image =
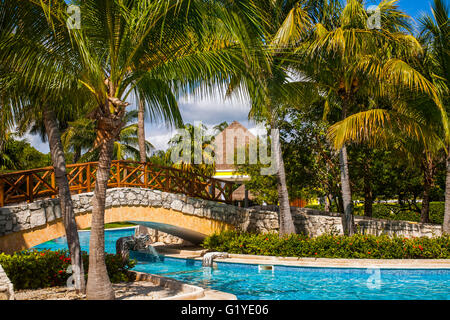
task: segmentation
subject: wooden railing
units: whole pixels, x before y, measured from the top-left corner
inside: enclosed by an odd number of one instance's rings
[[[215,201],[228,203],[232,202],[233,183],[208,177],[169,167],[163,167],[148,163],[143,163],[131,161],[112,161],[110,177],[108,183],[108,188],[125,187],[139,187],[159,190],[172,193],[180,193],[192,197]],[[36,199],[54,197],[59,194],[55,183],[55,176],[53,167],[43,168],[10,173],[0,175],[0,207],[10,204],[24,202],[32,202]],[[67,175],[70,189],[72,194],[94,191],[96,178],[97,162],[67,165]]]

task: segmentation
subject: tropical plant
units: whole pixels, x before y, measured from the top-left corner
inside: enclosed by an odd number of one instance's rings
[[[60,203],[69,249],[72,259],[76,289],[85,292],[84,273],[77,228],[66,172],[65,158],[60,138],[60,127],[64,125],[64,118],[79,106],[79,101],[86,96],[83,91],[72,78],[66,76],[63,71],[63,61],[67,61],[70,43],[66,42],[66,46],[60,46],[58,50],[54,50],[53,43],[58,42],[63,39],[55,34],[51,25],[47,24],[44,12],[28,1],[19,2],[2,2],[0,6],[0,65],[9,67],[0,69],[5,73],[0,73],[2,104],[2,114],[11,115],[7,120],[13,120],[19,124],[19,131],[35,124],[43,137],[48,136],[50,151]],[[60,108],[65,104],[71,106],[66,109]],[[58,113],[60,121],[55,117]]]
[[[73,160],[74,164],[79,161],[84,162],[97,161],[99,153],[97,149],[93,147],[96,136],[96,121],[85,118],[81,118],[68,123],[68,127],[62,135],[62,142],[66,152],[73,151],[74,155]],[[113,160],[122,160],[130,158],[137,161],[140,161],[140,153],[138,131],[138,124],[134,123],[135,119],[137,118],[138,112],[135,110],[125,113],[124,120],[127,124],[121,130],[117,139],[114,144]],[[144,140],[145,148],[145,159],[146,161],[151,151],[155,147],[149,142]],[[83,150],[86,153],[82,154]]]
[[[389,0],[382,1],[378,7],[380,11],[382,29],[372,29],[367,22],[370,16],[359,0],[348,0],[339,17],[339,23],[331,29],[318,22],[313,28],[314,32],[309,39],[297,45],[295,53],[297,59],[290,67],[297,70],[302,80],[305,90],[318,90],[326,99],[324,106],[324,119],[334,110],[339,110],[342,125],[332,127],[330,133],[335,149],[339,150],[340,160],[342,197],[344,205],[343,225],[345,233],[349,235],[354,233],[353,207],[348,164],[347,148],[344,142],[350,120],[354,121],[356,132],[364,124],[379,120],[383,117],[385,111],[375,108],[374,99],[384,97],[392,97],[394,93],[406,88],[427,94],[432,97],[442,112],[442,105],[439,101],[435,87],[407,62],[422,52],[422,48],[416,39],[405,31],[409,28],[407,15],[399,10],[395,1]],[[357,112],[359,117],[353,116]]]
[[[223,81],[238,69],[251,68],[253,61],[249,43],[260,38],[259,14],[247,0],[230,3],[199,1],[177,1],[167,0],[149,1],[90,0],[77,2],[83,15],[81,29],[68,29],[66,23],[70,17],[66,10],[68,5],[63,1],[31,1],[33,9],[45,13],[48,23],[44,28],[51,28],[58,40],[49,39],[48,43],[57,51],[69,46],[72,50],[67,54],[65,62],[59,65],[64,78],[48,74],[45,69],[40,69],[41,76],[38,81],[54,84],[65,79],[75,80],[78,84],[89,91],[92,98],[96,101],[89,113],[89,117],[97,120],[97,137],[94,145],[99,151],[99,160],[93,202],[89,268],[87,299],[111,299],[115,297],[104,263],[104,217],[107,181],[109,176],[114,144],[124,124],[123,120],[128,103],[127,99],[133,91],[135,86],[139,85],[143,99],[151,106],[153,113],[170,123],[180,124],[180,116],[177,106],[172,104],[167,91],[190,91],[200,83],[209,84]],[[23,50],[16,59],[16,63],[28,62]],[[163,87],[157,86],[161,81],[169,85]],[[71,41],[66,41],[68,34]]]
[[[448,112],[449,100],[449,88],[448,86],[450,78],[450,62],[449,43],[450,39],[449,8],[447,3],[442,0],[434,0],[432,7],[432,14],[423,17],[420,21],[422,28],[422,36],[430,52],[432,68],[432,76],[433,82],[439,89],[441,97]],[[444,137],[447,151],[446,170],[445,207],[445,211],[443,225],[443,231],[450,234],[450,145],[450,138],[444,129],[442,136]],[[443,116],[443,127],[445,128],[447,124],[447,118]]]
[[[215,172],[215,165],[213,157],[212,142],[213,138],[210,134],[209,136],[207,127],[203,124],[196,126],[188,123],[184,125],[184,128],[180,129],[177,134],[169,140],[169,147],[166,153],[165,152],[166,161],[171,163],[173,167],[205,176],[212,176]]]

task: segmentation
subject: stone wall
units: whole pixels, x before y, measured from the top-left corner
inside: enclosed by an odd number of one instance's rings
[[[163,232],[159,230],[154,229],[143,226],[138,226],[136,229],[135,235],[146,234],[150,236],[150,243],[156,243],[158,242],[170,245],[190,246],[194,245],[193,244],[186,240],[184,240],[178,237]]]
[[[0,266],[0,300],[14,300],[14,293],[13,286],[3,269],[1,265]]]
[[[135,188],[116,188],[107,190],[106,208],[119,207],[161,207],[175,211],[181,212],[186,215],[195,216],[223,222],[233,225],[237,230],[255,232],[274,232],[279,229],[277,207],[262,207],[242,208],[206,200],[191,198],[184,195],[174,194],[154,190]],[[44,226],[48,223],[61,218],[61,212],[58,199],[47,199],[32,203],[0,208],[0,237],[15,232]],[[409,237],[432,236],[441,236],[441,226],[437,225],[355,217],[355,222],[362,233],[369,234],[396,234]],[[298,233],[305,233],[311,236],[316,236],[326,233],[334,232],[338,234],[342,234],[341,214],[321,212],[317,210],[301,208],[292,208],[296,228]],[[92,211],[91,201],[94,193],[73,195],[74,210],[76,214],[84,214]]]
[[[440,225],[394,220],[378,219],[359,216],[355,216],[355,221],[356,227],[359,233],[377,235],[386,234],[392,236],[395,234],[407,237],[434,237],[442,235],[442,226]],[[328,233],[343,234],[341,215],[340,213],[325,212],[313,209],[292,207],[291,210],[296,228],[297,233],[307,234],[313,237]],[[278,212],[277,206],[256,206],[251,209],[258,210],[268,210],[274,212]]]

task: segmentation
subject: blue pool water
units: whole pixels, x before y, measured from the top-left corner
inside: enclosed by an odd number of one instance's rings
[[[128,228],[124,229],[113,229],[105,231],[105,252],[112,253],[116,253],[116,240],[123,237],[134,235],[135,231],[135,228]],[[41,244],[34,247],[39,250],[47,249],[54,250],[64,249],[68,249],[67,245],[67,241],[65,237],[61,237]],[[81,249],[83,251],[89,252],[89,243],[90,231],[79,231],[79,237]]]
[[[239,299],[270,300],[381,300],[450,300],[450,269],[429,270],[413,269],[381,269],[378,277],[375,270],[359,269],[324,268],[315,268],[275,266],[273,271],[259,271],[257,265],[239,264],[219,262],[217,269],[203,268],[200,261],[195,260],[164,257],[162,262],[151,262],[144,254],[133,254],[132,257],[137,259],[138,263],[133,270],[166,276],[203,287],[210,288],[235,294]],[[105,242],[106,252],[115,253],[115,241],[120,237],[134,234],[134,229],[108,230],[105,235]],[[65,239],[61,238],[40,245],[34,248],[41,249],[61,249],[66,248]],[[80,239],[82,250],[88,251],[89,232],[80,232]],[[369,281],[376,278],[375,282]]]

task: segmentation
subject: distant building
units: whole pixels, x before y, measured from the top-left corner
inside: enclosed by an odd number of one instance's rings
[[[256,157],[256,150],[251,150],[251,142],[254,142],[253,146],[256,146],[257,139],[247,128],[237,121],[234,121],[225,129],[216,136],[214,140],[215,149],[215,163],[216,171],[213,177],[222,180],[232,181],[240,185],[233,193],[233,200],[239,202],[240,205],[247,207],[255,197],[245,188],[245,182],[250,180],[250,176],[238,173],[238,165],[248,161],[251,153]],[[290,204],[296,207],[304,207],[309,203],[303,199],[291,199]],[[246,148],[251,151],[245,152]]]
[[[215,150],[214,148],[216,163],[215,162],[216,171],[213,177],[215,178],[228,181],[232,181],[242,185],[233,192],[233,200],[237,201],[241,201],[244,206],[248,205],[249,200],[251,201],[253,197],[245,187],[245,181],[250,180],[249,176],[238,173],[238,164],[242,164],[249,159],[249,154],[245,152],[247,146],[249,146],[252,141],[256,143],[257,138],[245,127],[237,121],[234,121],[225,129],[215,137]]]

